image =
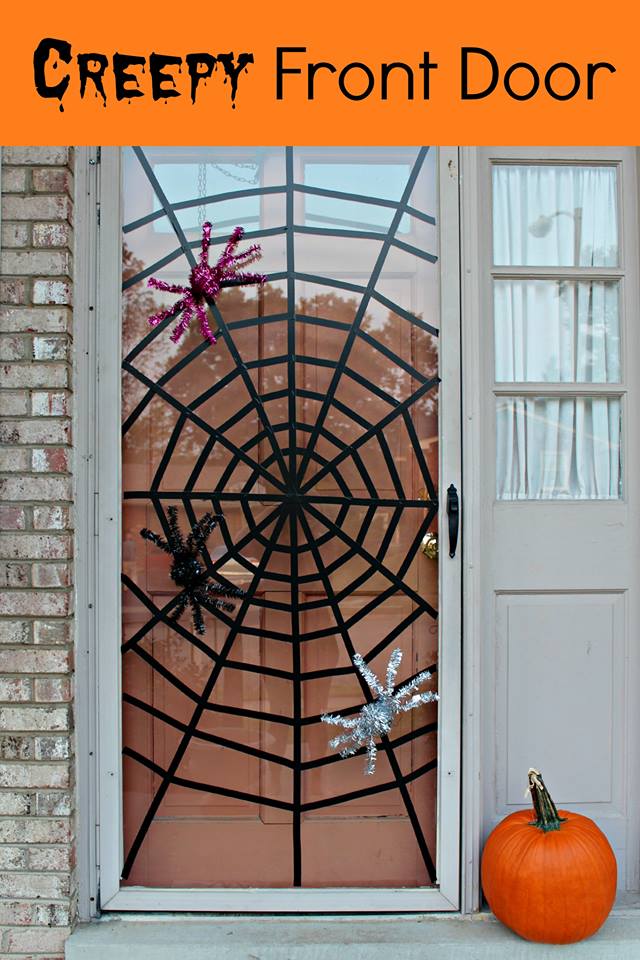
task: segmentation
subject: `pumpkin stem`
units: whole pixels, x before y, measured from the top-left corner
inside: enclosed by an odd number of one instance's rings
[[[566,822],[566,818],[559,817],[556,806],[549,794],[539,771],[532,768],[528,772],[529,789],[536,817],[530,824],[546,832],[560,829],[561,822]]]

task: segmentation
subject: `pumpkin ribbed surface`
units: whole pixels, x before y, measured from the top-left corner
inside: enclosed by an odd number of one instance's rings
[[[498,919],[525,939],[558,944],[576,942],[594,934],[606,920],[615,899],[617,872],[616,860],[608,840],[592,820],[579,814],[554,809],[559,820],[542,828],[532,821],[532,810],[524,810],[511,814],[496,827],[487,840],[482,859],[482,886],[490,908]]]

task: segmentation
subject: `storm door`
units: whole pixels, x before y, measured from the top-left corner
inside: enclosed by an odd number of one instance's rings
[[[457,877],[459,661],[459,565],[452,498],[446,532],[440,485],[459,484],[457,400],[445,405],[447,369],[457,394],[457,315],[453,308],[445,364],[441,353],[442,271],[438,151],[430,148],[175,148],[129,148],[124,151],[122,434],[122,888],[196,891],[180,905],[197,910],[196,889],[237,892],[236,900],[207,900],[241,909],[358,909],[441,909],[455,905],[454,883],[438,898],[443,876]],[[169,338],[178,316],[150,328],[147,318],[178,298],[147,287],[149,276],[184,285],[198,255],[204,221],[213,223],[212,264],[235,225],[246,228],[244,244],[260,242],[265,285],[230,286],[207,306],[216,344],[203,339],[195,319],[176,344]],[[420,691],[439,691],[441,699],[395,715],[388,734],[378,739],[375,772],[367,773],[365,746],[345,758],[328,741],[345,730],[321,721],[324,713],[354,719],[376,696],[352,660],[357,653],[382,681],[394,649],[403,653],[394,688],[429,670]],[[188,604],[175,620],[180,588],[171,578],[172,558],[139,533],[144,527],[167,537],[173,507],[185,538],[209,512],[221,518],[200,551],[209,579],[244,591],[228,611],[203,602],[204,630],[199,632]],[[443,596],[449,606],[438,627]],[[295,891],[319,896],[295,900]]]

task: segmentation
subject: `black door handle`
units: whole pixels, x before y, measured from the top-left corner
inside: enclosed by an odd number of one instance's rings
[[[454,558],[456,552],[458,539],[459,525],[459,516],[460,512],[458,492],[454,484],[451,484],[447,491],[447,509],[449,533],[449,554],[450,558]]]

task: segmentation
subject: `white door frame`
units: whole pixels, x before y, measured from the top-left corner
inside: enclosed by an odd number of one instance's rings
[[[80,917],[89,919],[103,909],[122,911],[171,910],[223,912],[419,912],[460,910],[461,716],[461,581],[463,537],[455,561],[443,549],[441,563],[449,565],[448,575],[440,578],[440,624],[448,639],[439,656],[439,726],[437,888],[399,889],[175,889],[120,887],[120,871],[123,860],[122,815],[120,604],[121,535],[120,398],[121,148],[78,148],[76,162],[76,354],[78,473],[77,485],[78,523],[78,675],[77,708],[80,891]],[[441,273],[441,328],[450,331],[440,342],[441,492],[452,482],[462,493],[460,418],[460,379],[459,184],[457,148],[440,148],[440,257],[446,268]],[[441,530],[446,530],[446,504],[440,504]]]

